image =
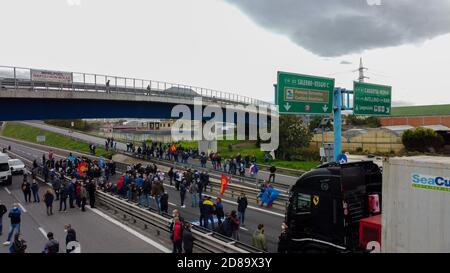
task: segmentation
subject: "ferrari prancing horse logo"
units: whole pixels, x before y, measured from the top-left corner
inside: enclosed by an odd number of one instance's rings
[[[313,198],[313,202],[315,206],[317,206],[319,202],[319,196],[318,195],[314,195]]]

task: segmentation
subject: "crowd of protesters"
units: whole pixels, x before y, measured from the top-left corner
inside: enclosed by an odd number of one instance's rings
[[[39,193],[39,185],[36,180],[38,174],[42,176],[45,182],[50,184],[51,188],[46,189],[42,198],[48,216],[53,215],[53,202],[59,201],[59,212],[65,212],[76,207],[83,211],[88,203],[91,208],[95,208],[95,190],[109,192],[145,208],[151,208],[153,200],[158,213],[168,213],[169,203],[169,195],[164,186],[173,186],[180,196],[179,205],[182,209],[186,207],[186,197],[190,195],[190,206],[199,209],[199,226],[216,231],[221,234],[239,240],[239,229],[245,226],[245,212],[248,206],[248,202],[244,192],[237,198],[236,209],[226,210],[220,197],[213,198],[206,194],[210,181],[209,172],[192,169],[178,169],[172,168],[166,173],[162,172],[155,163],[144,165],[140,164],[128,165],[118,178],[111,179],[116,173],[116,164],[111,160],[106,160],[101,157],[97,160],[70,154],[67,158],[57,160],[51,150],[47,155],[43,155],[41,165],[35,159],[31,171],[31,184],[28,176],[25,172],[22,186],[25,202],[30,202],[33,195],[33,202],[39,203],[41,199]],[[212,164],[214,169],[233,174],[245,172],[246,167],[250,169],[253,175],[257,173],[256,157],[242,157],[239,153],[236,157],[228,158],[223,161],[219,153],[211,153],[207,158],[204,153],[198,154],[197,150],[172,149],[171,145],[164,145],[160,143],[154,143],[150,145],[143,143],[142,147],[137,147],[137,153],[146,157],[178,161],[180,156],[184,163],[191,157],[200,157],[201,164],[205,167],[208,157]],[[195,239],[191,232],[191,224],[184,221],[178,210],[174,210],[172,223],[170,227],[174,252],[181,253],[183,244],[185,253],[191,253],[193,249],[193,243]],[[266,251],[264,228],[261,224],[254,234],[253,245]],[[13,225],[7,240],[10,241],[14,230],[18,229],[14,238],[14,243],[21,244],[20,225]],[[267,181],[261,188],[260,200],[265,189],[272,187]],[[104,146],[114,147],[114,139],[108,139]],[[126,145],[132,153],[136,148],[130,143]],[[55,243],[51,233],[49,238],[49,245]],[[275,170],[271,168],[271,174],[270,178],[274,177]],[[10,213],[17,213],[18,208],[14,207]]]

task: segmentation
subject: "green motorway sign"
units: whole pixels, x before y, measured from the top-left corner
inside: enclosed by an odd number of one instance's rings
[[[392,89],[391,86],[387,86],[367,83],[358,82],[354,82],[354,115],[381,116],[387,116],[391,114],[391,93]]]
[[[332,112],[333,108],[333,103],[334,79],[305,75],[296,74],[284,72],[278,72],[277,78],[276,103],[279,107],[279,114],[328,114]]]

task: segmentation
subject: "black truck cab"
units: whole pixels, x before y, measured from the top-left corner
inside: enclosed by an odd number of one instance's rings
[[[326,164],[302,175],[291,189],[285,219],[288,225],[291,239],[290,246],[290,252],[341,252],[358,251],[359,221],[374,214],[370,209],[369,196],[378,195],[381,203],[381,169],[371,161],[362,161],[342,164],[336,163]]]

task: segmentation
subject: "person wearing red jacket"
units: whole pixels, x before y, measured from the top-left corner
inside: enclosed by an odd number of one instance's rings
[[[182,253],[182,239],[183,227],[183,223],[178,219],[180,218],[176,217],[174,219],[173,238],[172,240],[173,244],[173,253]]]
[[[233,210],[232,212],[231,210],[230,218],[232,225],[232,238],[238,241],[240,240],[239,232],[240,226],[240,221],[235,210]]]
[[[120,176],[118,181],[116,185],[116,188],[117,194],[121,195],[119,194],[121,194],[121,190],[124,183],[124,177],[122,176]]]

